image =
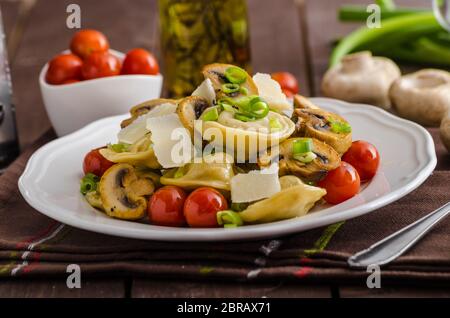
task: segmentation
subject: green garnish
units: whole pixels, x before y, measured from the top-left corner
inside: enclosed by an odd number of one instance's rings
[[[109,143],[108,148],[114,151],[115,152],[119,153],[128,151],[130,144],[122,143],[119,143],[115,144],[110,144]]]
[[[351,127],[348,123],[340,121],[334,120],[330,120],[329,118],[330,128],[331,126],[331,131],[335,133],[349,133],[352,131]]]
[[[314,160],[317,156],[314,152],[310,151],[305,153],[294,154],[293,157],[294,159],[303,163],[308,163]]]
[[[204,111],[200,118],[201,119],[204,121],[215,121],[218,119],[219,115],[219,113],[217,107],[212,107]]]
[[[234,118],[239,120],[245,122],[255,121],[256,119],[255,117],[251,117],[241,113],[235,113]]]
[[[281,124],[277,118],[270,118],[269,120],[269,124],[271,131],[277,131],[282,129],[282,125]]]
[[[222,91],[227,94],[235,93],[236,92],[240,91],[240,87],[239,84],[227,83],[222,85]]]
[[[239,90],[240,93],[244,95],[248,95],[248,89],[244,87],[241,86]]]
[[[173,178],[175,178],[175,179],[183,177],[185,175],[184,166],[178,168],[177,169],[174,174]]]
[[[217,222],[219,225],[223,225],[226,228],[236,227],[244,225],[243,224],[243,222],[239,214],[239,213],[229,210],[223,210],[225,211],[221,211],[216,214]]]
[[[295,140],[293,144],[293,153],[295,157],[295,155],[304,154],[312,151],[313,146],[312,139],[310,138],[302,138]]]
[[[97,185],[100,179],[99,178],[99,177],[91,173],[87,173],[82,179],[80,185],[80,192],[84,195],[85,195],[89,192],[98,190],[97,189]]]
[[[224,74],[228,81],[233,84],[241,84],[245,82],[248,76],[246,71],[239,67],[233,66],[226,69]]]
[[[256,98],[251,99],[249,103],[249,110],[252,115],[257,118],[264,118],[269,112],[269,107],[267,103],[263,101],[260,97],[256,97]]]

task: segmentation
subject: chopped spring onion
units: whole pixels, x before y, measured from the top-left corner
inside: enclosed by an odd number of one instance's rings
[[[270,118],[269,120],[269,124],[270,128],[272,131],[276,131],[281,130],[282,126],[278,119],[276,118]]]
[[[215,121],[218,119],[219,115],[219,113],[217,107],[212,107],[204,111],[200,118],[204,121]]]
[[[109,149],[113,150],[113,151],[118,153],[125,152],[129,149],[128,148],[130,145],[126,143],[119,143],[115,144],[109,144],[108,147]]]
[[[244,87],[240,87],[239,92],[244,95],[248,95],[248,89]]]
[[[242,226],[243,222],[239,214],[239,213],[229,210],[223,210],[225,211],[221,211],[216,214],[217,222],[219,225],[223,225],[226,228]]]
[[[249,107],[250,112],[254,117],[259,118],[264,118],[269,112],[269,107],[267,103],[263,101],[260,97],[258,97],[250,100]]]
[[[98,190],[97,189],[97,185],[99,181],[99,177],[91,173],[87,173],[82,179],[81,181],[80,188],[80,192],[84,195],[85,195],[89,192]]]
[[[222,91],[227,94],[235,93],[240,91],[240,87],[239,84],[229,83],[227,83],[222,85]]]
[[[226,69],[224,74],[230,83],[237,84],[241,84],[245,82],[247,78],[247,72],[241,68],[234,66],[230,67]]]
[[[351,127],[348,123],[340,121],[329,120],[331,131],[335,133],[349,133],[352,131]]]
[[[312,139],[310,138],[301,138],[296,140],[295,140],[293,144],[293,152],[294,156],[300,154],[304,154],[312,151],[313,146]]]
[[[246,114],[239,113],[235,113],[234,118],[244,122],[255,121],[256,119],[256,118],[251,116],[247,116]]]
[[[317,155],[311,151],[304,153],[294,154],[293,157],[294,159],[303,163],[308,163],[312,161],[316,158],[317,158]]]

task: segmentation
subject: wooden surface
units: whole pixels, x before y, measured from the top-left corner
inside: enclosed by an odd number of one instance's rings
[[[73,32],[65,27],[66,7],[69,3],[79,3],[82,11],[82,27],[102,30],[109,38],[113,48],[123,51],[133,47],[142,47],[152,50],[159,58],[156,0],[99,0],[95,1],[81,0],[0,0],[8,42],[17,110],[18,128],[22,147],[26,147],[51,127],[41,99],[37,80],[40,69],[49,58],[66,48]],[[296,0],[248,0],[251,31],[252,62],[254,70],[263,72],[290,71],[298,77],[302,94],[311,96],[319,95],[320,79],[326,69],[332,41],[353,29],[357,25],[337,23],[336,8],[343,3],[369,3],[362,0],[329,1],[321,0],[308,1]],[[45,280],[0,280],[0,297],[289,297],[450,297],[450,292],[444,288],[426,289],[407,287],[391,287],[372,291],[363,286],[333,286],[324,281],[322,285],[299,285],[284,282],[265,284],[158,280],[135,277],[123,277],[118,273],[117,277],[92,279],[82,278],[82,289],[69,291],[64,280],[51,279]],[[427,0],[403,1],[396,1],[404,4],[427,5]]]

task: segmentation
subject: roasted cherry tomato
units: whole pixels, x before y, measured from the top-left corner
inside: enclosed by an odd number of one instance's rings
[[[128,52],[124,60],[121,72],[121,74],[138,74],[155,75],[159,73],[159,67],[156,59],[151,53],[144,49],[139,48],[135,48]]]
[[[342,161],[339,167],[329,172],[325,178],[318,183],[318,186],[326,189],[327,193],[324,198],[327,202],[333,204],[337,204],[342,202],[354,196],[359,192],[360,184],[360,178],[355,168],[347,162]]]
[[[84,79],[93,79],[98,78],[118,75],[120,74],[121,64],[120,60],[115,56],[107,52],[94,52],[87,57],[83,64],[82,70],[82,74]]]
[[[228,203],[222,194],[213,188],[203,187],[195,190],[188,196],[184,204],[184,215],[190,227],[218,227],[216,215],[218,211],[224,210],[228,209]]]
[[[101,155],[99,151],[100,148],[96,149],[94,149],[87,153],[84,159],[83,164],[83,170],[85,174],[89,173],[93,173],[99,177],[101,177],[107,169],[111,167],[114,163],[108,160]]]
[[[273,79],[279,83],[281,87],[286,95],[286,91],[290,91],[292,94],[297,94],[299,90],[299,88],[297,80],[294,75],[288,72],[277,72],[271,74],[272,79]]]
[[[150,221],[153,224],[167,226],[182,226],[186,224],[186,221],[183,212],[183,207],[187,196],[184,190],[175,186],[164,186],[156,191],[149,200],[147,208]]]
[[[77,32],[73,37],[70,44],[70,48],[72,52],[77,55],[83,59],[86,59],[91,53],[96,52],[106,52],[109,48],[109,44],[107,39],[105,35],[100,32],[95,30],[85,29]]]
[[[349,163],[357,170],[362,182],[368,181],[375,175],[378,168],[379,167],[380,157],[376,147],[369,143],[368,142],[359,140],[360,141],[354,141],[349,149],[342,158],[345,161]]]
[[[69,80],[81,80],[82,60],[78,56],[71,54],[62,54],[53,58],[49,63],[48,69],[46,75],[46,82],[50,84],[57,85],[62,84]]]

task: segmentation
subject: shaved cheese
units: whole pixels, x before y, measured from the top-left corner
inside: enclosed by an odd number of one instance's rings
[[[146,128],[151,132],[151,140],[153,144],[153,148],[158,161],[164,168],[168,168],[179,167],[191,162],[193,155],[193,147],[189,131],[183,126],[177,114],[170,114],[157,117],[152,117],[147,119],[147,124]]]
[[[238,174],[231,179],[231,198],[233,203],[244,203],[251,202],[267,198],[279,192],[281,188],[278,176],[278,165],[275,163],[268,168],[263,170],[254,170],[244,174]]]
[[[271,109],[281,113],[281,112],[293,110],[293,105],[289,103],[286,97],[282,91],[280,86],[278,82],[272,79],[269,74],[258,73],[253,76],[253,80],[258,89],[259,95],[264,101],[266,101]]]
[[[212,105],[216,97],[215,91],[211,82],[210,79],[205,79],[196,89],[192,94],[192,96],[196,96],[201,97],[207,100],[210,105]]]
[[[118,134],[118,142],[124,143],[133,144],[144,136],[149,132],[146,127],[148,118],[157,117],[165,115],[174,113],[178,105],[170,103],[164,103],[153,108],[147,113],[140,116],[129,125],[121,130]]]

